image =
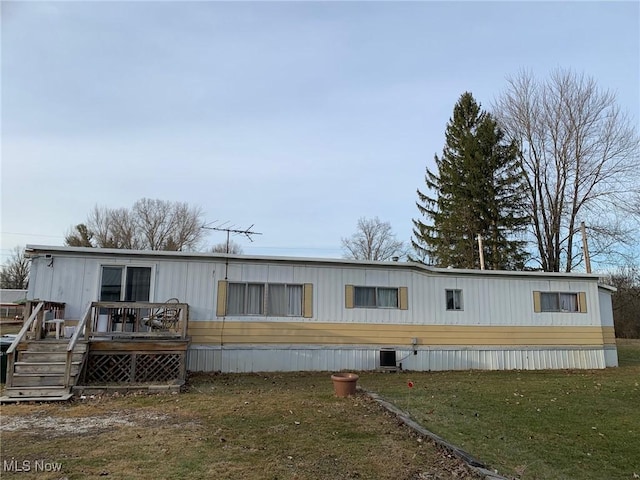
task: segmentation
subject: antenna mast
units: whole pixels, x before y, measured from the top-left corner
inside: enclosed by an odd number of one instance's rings
[[[229,222],[225,222],[218,226],[210,226],[216,222],[212,222],[212,223],[208,225],[204,225],[200,228],[211,230],[226,232],[227,236],[226,241],[226,253],[229,254],[230,238],[230,234],[240,234],[244,235],[248,238],[250,242],[253,242],[252,235],[262,235],[262,233],[252,231],[254,224],[249,227],[245,229],[241,229],[233,228],[235,226],[223,227]]]

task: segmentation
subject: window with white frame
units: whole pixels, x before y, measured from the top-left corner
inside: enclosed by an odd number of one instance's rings
[[[453,311],[459,311],[463,310],[463,301],[462,290],[458,289],[448,289],[444,292],[446,292],[446,309]]]
[[[398,308],[398,288],[380,287],[362,287],[354,286],[354,300],[353,305],[357,308]]]
[[[541,292],[540,298],[541,312],[579,312],[579,302],[577,293],[549,292]]]
[[[230,282],[228,285],[226,311],[226,315],[256,315],[279,316],[303,316],[303,285],[299,284],[251,283],[238,283]]]
[[[100,296],[100,301],[113,301],[148,302],[150,298],[151,274],[151,267],[119,266],[103,266],[101,275]]]

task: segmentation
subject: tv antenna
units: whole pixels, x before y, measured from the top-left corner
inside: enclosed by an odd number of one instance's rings
[[[254,226],[254,224],[245,229],[241,229],[237,228],[233,225],[226,226],[229,222],[225,222],[217,226],[211,226],[215,225],[216,221],[209,224],[204,225],[200,228],[211,230],[226,232],[227,236],[226,241],[226,253],[229,254],[230,238],[230,234],[240,235],[244,235],[248,238],[250,242],[254,242],[253,241],[252,235],[263,235],[259,232],[255,232],[251,230]]]

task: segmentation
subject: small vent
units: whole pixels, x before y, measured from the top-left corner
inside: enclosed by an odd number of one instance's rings
[[[380,349],[380,367],[386,369],[391,368],[395,369],[397,367],[396,360],[396,350],[388,348],[386,349]]]

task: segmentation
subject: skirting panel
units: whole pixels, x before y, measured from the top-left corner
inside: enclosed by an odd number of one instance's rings
[[[483,370],[508,370],[517,369],[528,370],[551,369],[600,369],[609,366],[617,366],[617,352],[606,347],[463,347],[430,348],[418,347],[416,353],[405,346],[394,348],[396,352],[396,361],[404,370],[423,371],[464,370],[474,369]],[[367,346],[354,346],[280,345],[275,348],[271,346],[215,346],[193,345],[188,349],[187,368],[191,371],[251,372],[284,371],[329,371],[352,370],[358,371],[375,370],[380,367],[380,349]]]
[[[615,345],[605,345],[604,350],[605,357],[606,367],[618,367],[618,359],[617,350]]]

